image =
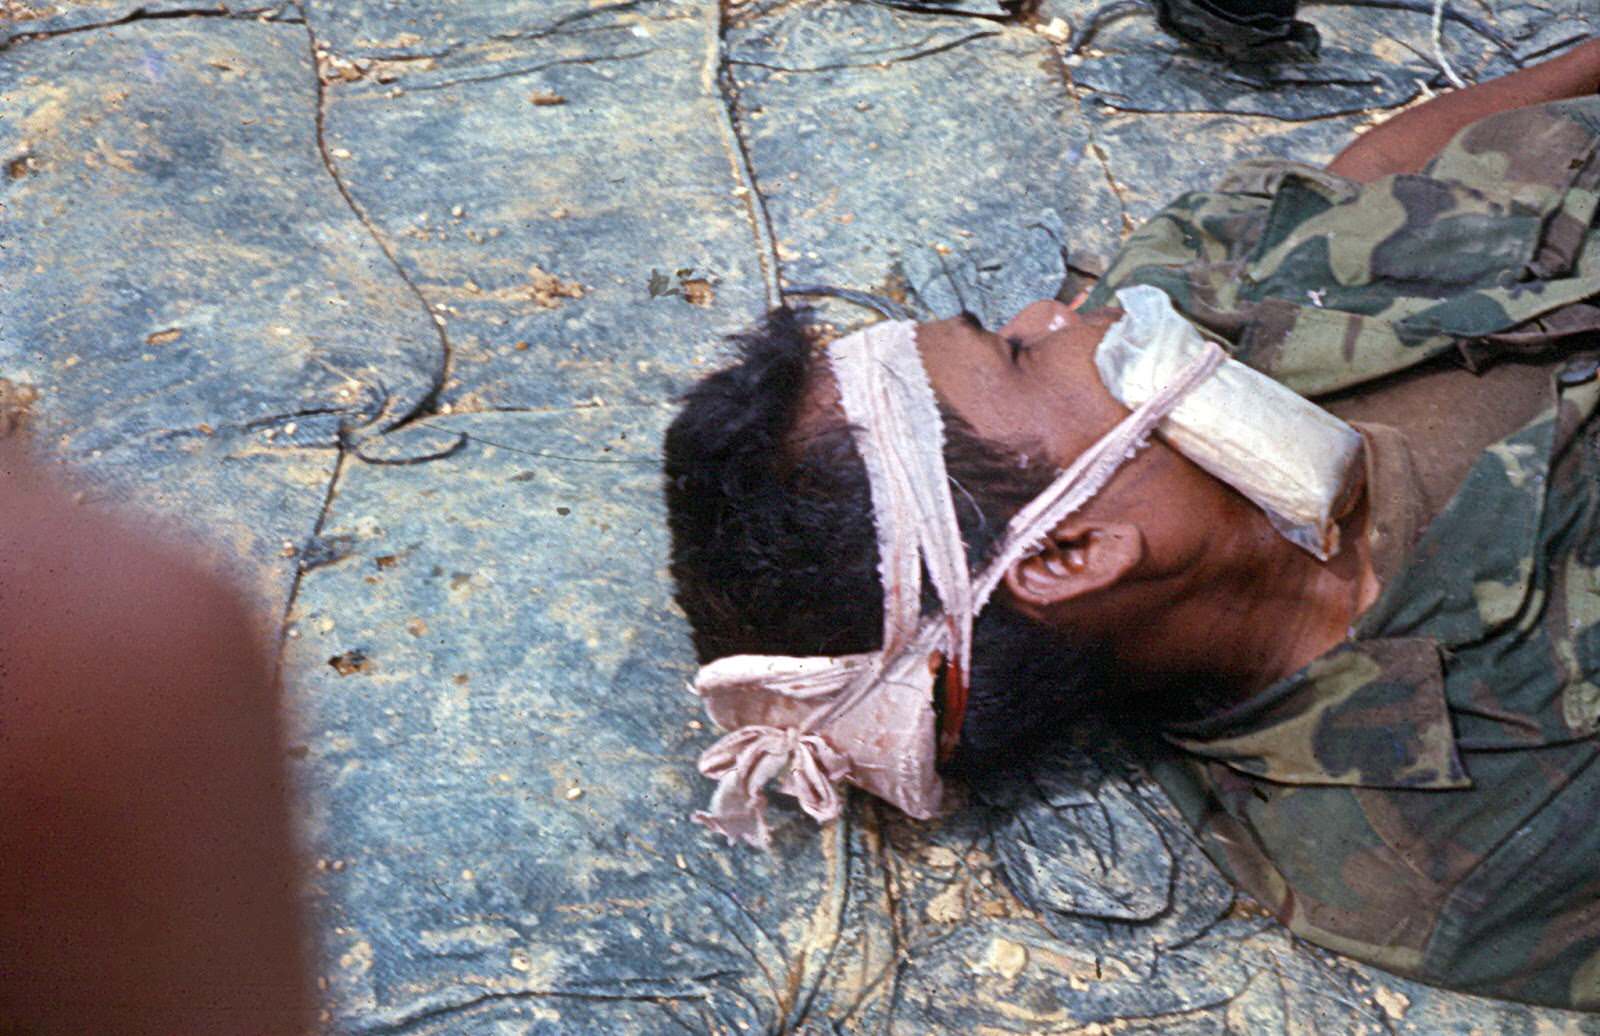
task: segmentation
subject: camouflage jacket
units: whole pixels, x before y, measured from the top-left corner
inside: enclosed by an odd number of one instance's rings
[[[1355,390],[1449,352],[1476,371],[1509,351],[1548,364],[1548,403],[1541,414],[1479,455],[1455,494],[1400,554],[1377,603],[1359,619],[1346,643],[1241,705],[1164,731],[1179,751],[1152,766],[1216,863],[1302,937],[1324,946],[1436,985],[1560,1006],[1600,1009],[1600,416],[1600,229],[1593,225],[1600,184],[1600,96],[1491,117],[1465,129],[1423,172],[1361,185],[1302,164],[1253,162],[1233,169],[1216,191],[1185,194],[1133,235],[1087,304],[1133,282],[1161,286],[1190,318],[1228,341],[1235,355],[1307,396]],[[1393,502],[1372,499],[1375,518]]]

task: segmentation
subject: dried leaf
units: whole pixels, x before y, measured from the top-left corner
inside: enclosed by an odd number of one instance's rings
[[[679,294],[679,288],[673,287],[671,278],[657,269],[652,268],[648,286],[650,297],[655,298]]]

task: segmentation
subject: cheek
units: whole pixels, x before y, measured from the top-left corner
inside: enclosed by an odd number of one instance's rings
[[[959,387],[959,394],[945,397],[982,436],[989,437],[1002,436],[1017,423],[1024,410],[1019,408],[1019,401],[1027,386],[1007,370],[998,367],[974,368],[968,370]]]
[[[1127,416],[1128,411],[1116,403],[1099,383],[1091,368],[1088,376],[1096,379],[1087,385],[1085,371],[1076,366],[1070,371],[1041,371],[1019,392],[1018,403],[1026,405],[1029,434],[1024,437],[1048,448],[1054,461],[1060,466],[1067,466]]]
[[[1068,466],[1091,442],[1078,426],[1072,401],[1061,394],[1042,391],[1034,385],[1015,389],[1010,398],[1011,405],[1010,420],[1002,433],[989,437],[1013,444],[1034,459],[1047,460],[1059,467]]]

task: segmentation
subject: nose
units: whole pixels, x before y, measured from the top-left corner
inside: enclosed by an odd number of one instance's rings
[[[1054,300],[1041,300],[1030,304],[1018,313],[999,332],[1004,337],[1014,337],[1027,343],[1067,327],[1077,316],[1069,306]]]

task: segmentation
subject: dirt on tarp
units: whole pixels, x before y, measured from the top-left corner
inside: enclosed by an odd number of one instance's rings
[[[15,383],[5,378],[0,378],[0,439],[8,438],[22,431],[26,426],[31,417],[33,404],[39,399],[39,392],[30,385]]]

